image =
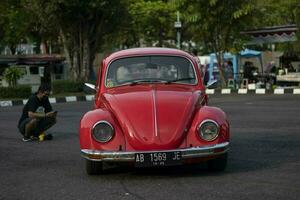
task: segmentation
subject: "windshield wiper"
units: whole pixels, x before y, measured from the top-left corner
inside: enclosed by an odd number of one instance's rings
[[[136,85],[140,83],[166,83],[166,81],[164,80],[147,80],[141,79],[143,80],[136,80],[132,81],[129,85],[131,86]]]
[[[185,78],[182,78],[178,79],[170,80],[166,82],[168,84],[176,82],[184,81],[189,80],[195,80],[195,78],[189,77]]]

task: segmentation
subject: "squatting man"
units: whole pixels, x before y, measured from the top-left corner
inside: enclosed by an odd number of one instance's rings
[[[51,134],[46,135],[44,132],[51,127],[56,123],[56,119],[57,111],[53,111],[51,104],[50,104],[48,96],[50,95],[51,89],[50,85],[46,84],[41,84],[39,87],[37,92],[31,96],[29,98],[23,109],[18,125],[18,129],[23,136],[23,141],[26,142],[34,140],[51,140],[52,138]]]

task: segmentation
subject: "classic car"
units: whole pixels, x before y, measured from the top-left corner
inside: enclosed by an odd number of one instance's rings
[[[104,59],[98,73],[96,85],[85,84],[95,90],[94,109],[86,113],[81,119],[79,131],[81,154],[86,159],[86,170],[88,174],[102,174],[104,162],[125,162],[137,168],[171,166],[203,162],[207,162],[210,170],[221,171],[226,168],[229,145],[230,126],[225,114],[220,108],[208,106],[208,98],[205,92],[206,87],[202,81],[201,72],[198,66],[197,58],[181,50],[166,48],[135,48],[115,52]]]

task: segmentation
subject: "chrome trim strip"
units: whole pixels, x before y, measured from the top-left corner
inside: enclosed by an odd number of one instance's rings
[[[156,108],[157,110],[156,99],[156,94],[155,92],[157,91],[153,90],[152,91],[153,104],[154,120],[154,126],[155,136],[158,137],[158,133],[157,120],[157,112]]]
[[[115,131],[113,126],[109,122],[105,120],[100,120],[102,121],[97,121],[93,126],[91,130],[91,134],[93,138],[97,141],[101,143],[105,143],[109,141],[113,138]],[[108,125],[112,128],[113,134],[105,141],[101,141],[97,139],[94,135],[94,128],[99,124],[101,123],[104,123]]]
[[[136,153],[141,153],[162,152],[166,152],[181,151],[183,160],[185,159],[206,157],[218,155],[226,153],[229,149],[229,142],[225,142],[223,143],[222,143],[210,146],[202,147],[194,147],[182,149],[165,150],[161,151],[132,151],[128,152],[110,151],[103,151],[87,149],[82,149],[81,151],[81,155],[85,158],[89,160],[96,161],[120,162],[134,162]]]
[[[203,121],[202,121],[198,127],[197,129],[198,133],[198,135],[200,130],[200,134],[199,136],[204,140],[209,142],[214,140],[219,136],[220,130],[220,125],[215,121],[211,119],[207,119]],[[205,123],[207,122],[211,122],[214,123],[217,127],[217,131],[218,131],[217,135],[212,139],[211,140],[207,140],[202,137],[201,126]]]

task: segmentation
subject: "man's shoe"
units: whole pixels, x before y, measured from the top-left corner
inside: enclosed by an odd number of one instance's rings
[[[44,140],[52,140],[53,138],[52,134],[48,134],[44,136]]]
[[[38,141],[39,139],[39,138],[35,136],[31,136],[30,139],[33,141]]]
[[[46,136],[44,132],[43,132],[39,135],[38,139],[39,137],[39,141],[44,141],[45,140],[45,136]]]
[[[24,136],[22,139],[23,142],[29,142],[33,140],[30,138],[30,137]]]

